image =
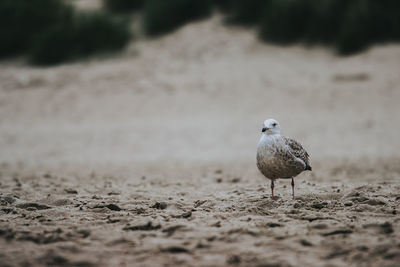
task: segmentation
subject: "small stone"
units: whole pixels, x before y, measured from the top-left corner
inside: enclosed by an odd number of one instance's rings
[[[364,204],[366,204],[374,206],[379,205],[383,205],[387,204],[383,201],[378,199],[370,199],[364,202]]]
[[[191,217],[192,213],[193,212],[190,211],[186,212],[181,215],[183,218],[187,218]]]
[[[189,253],[191,252],[187,249],[182,247],[178,247],[172,246],[174,247],[170,247],[161,249],[161,252],[168,253]]]
[[[194,208],[198,208],[199,207],[208,201],[204,200],[196,200],[194,203]]]
[[[356,248],[360,251],[368,251],[369,249],[367,246],[361,245],[357,247]]]
[[[382,233],[386,234],[390,234],[394,232],[393,228],[391,223],[387,222],[384,223],[380,225],[380,226]]]
[[[308,241],[304,239],[301,239],[300,242],[301,245],[306,246],[313,246],[312,243],[311,243]]]
[[[81,229],[83,230],[78,230],[77,232],[82,238],[86,238],[86,237],[90,236],[91,232],[92,231],[85,229]]]
[[[400,252],[391,251],[390,253],[390,251],[386,253],[383,256],[384,259],[390,259],[399,258],[400,256]]]
[[[312,204],[312,208],[319,209],[321,209],[327,206],[327,202],[315,202]]]
[[[65,188],[64,191],[69,194],[77,194],[78,193],[77,190],[70,188]]]
[[[139,208],[135,210],[136,214],[140,215],[141,214],[145,213],[146,210],[143,208]]]
[[[340,235],[341,234],[345,235],[353,233],[354,232],[350,229],[339,229],[341,230],[330,231],[332,232],[323,233],[320,235],[325,236]]]
[[[211,237],[207,237],[206,240],[209,242],[214,242],[212,241],[216,240],[216,236],[209,236]]]
[[[43,204],[33,203],[28,202],[26,203],[22,203],[15,206],[18,208],[30,210],[40,210],[49,209],[52,207]]]
[[[196,248],[200,249],[205,248],[210,248],[210,246],[202,243],[200,241],[196,246]]]
[[[232,179],[231,182],[232,183],[237,183],[241,181],[241,178],[240,177],[236,177]]]
[[[168,205],[166,204],[168,203],[162,202],[156,202],[151,208],[159,209],[162,210],[166,209]]]
[[[228,255],[227,262],[229,264],[239,264],[241,261],[240,257],[237,255],[230,255],[229,257]]]
[[[111,203],[110,205],[109,203],[106,207],[111,210],[116,211],[121,211],[121,208],[120,207],[116,205]]]
[[[153,225],[152,222],[149,222],[146,224],[131,226],[128,225],[123,228],[123,230],[128,231],[126,230],[137,231],[148,231],[157,230],[161,229],[161,225]]]
[[[216,227],[221,227],[221,223],[222,222],[218,221],[217,222],[211,225],[211,226]]]
[[[6,204],[11,204],[15,202],[17,200],[10,194],[4,196],[0,196],[0,203],[3,204],[3,203]]]
[[[270,222],[270,223],[265,224],[269,227],[273,228],[278,227],[282,227],[282,225],[277,223]]]

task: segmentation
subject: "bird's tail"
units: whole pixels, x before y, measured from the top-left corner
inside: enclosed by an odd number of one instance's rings
[[[306,165],[305,171],[306,170],[312,171],[312,167],[310,165]]]

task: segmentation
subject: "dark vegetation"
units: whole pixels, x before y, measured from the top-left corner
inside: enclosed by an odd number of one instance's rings
[[[316,0],[267,0],[264,8],[264,12],[260,24],[259,37],[266,41],[281,44],[290,44],[296,42],[303,42],[309,44],[324,44],[332,47],[340,54],[345,55],[355,53],[363,50],[372,44],[390,41],[395,41],[399,40],[400,14],[400,2],[393,0],[384,0],[380,1],[372,0],[326,0],[322,1]]]
[[[12,56],[20,54],[26,51],[30,48],[32,41],[35,38],[36,34],[45,30],[51,25],[57,24],[71,19],[73,12],[72,8],[63,4],[59,1],[54,1],[50,0],[46,1],[42,0],[0,0],[0,56],[3,57]]]
[[[127,13],[140,10],[142,9],[146,1],[147,0],[103,0],[103,4],[106,9],[112,12],[119,13]]]
[[[127,22],[105,13],[95,12],[77,12],[70,6],[59,0],[0,0],[0,57],[3,58],[23,55],[27,55],[33,64],[44,65],[56,64],[61,62],[91,55],[100,52],[114,51],[120,49],[126,45],[130,37],[129,28]]]
[[[38,34],[36,38],[32,41],[32,45],[29,54],[30,61],[34,64],[43,65],[55,64],[65,61],[88,56],[96,53],[121,50],[129,40],[130,36],[127,21],[111,17],[103,13],[93,12],[83,12],[75,15],[69,20],[65,22],[57,24]]]
[[[362,51],[373,44],[400,40],[400,1],[394,0],[245,0],[103,0],[105,12],[79,12],[61,0],[0,0],[0,58],[27,55],[31,63],[43,65],[54,64],[89,56],[93,54],[119,50],[128,43],[130,36],[128,15],[134,12],[141,12],[142,24],[145,33],[150,36],[156,36],[168,33],[191,21],[208,17],[215,9],[224,14],[226,23],[256,28],[261,40],[282,45],[297,43],[324,45],[331,47],[341,55],[347,55]]]
[[[158,35],[169,32],[190,21],[203,18],[211,14],[212,6],[212,0],[147,0],[144,9],[144,21],[143,23],[145,31],[148,35]]]
[[[222,12],[226,14],[226,22],[229,24],[236,24],[246,26],[253,26],[258,24],[261,20],[264,11],[264,7],[268,1],[266,0],[248,0],[244,1],[240,0],[214,0],[216,7]]]
[[[227,22],[247,26],[255,25],[259,31],[259,37],[266,42],[281,44],[303,43],[310,44],[321,44],[330,46],[342,55],[352,54],[364,50],[373,44],[391,41],[398,41],[400,37],[400,1],[394,0],[281,0],[251,0],[247,1],[233,0],[214,0],[218,7],[227,14]]]
[[[245,0],[145,0],[139,1],[143,6],[143,24],[147,35],[158,35],[167,33],[190,21],[205,17],[210,14],[212,7],[226,15],[225,23],[257,28],[261,39],[268,42],[284,45],[295,43],[304,43],[310,45],[316,44],[329,46],[342,55],[347,55],[362,51],[373,44],[391,41],[398,41],[400,37],[400,1],[396,0]],[[123,1],[127,7],[135,1],[131,0],[117,0],[120,5]],[[103,0],[107,2],[112,0]]]

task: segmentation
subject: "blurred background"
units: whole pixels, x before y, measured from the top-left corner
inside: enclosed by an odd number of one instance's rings
[[[348,160],[396,158],[400,131],[399,107],[400,93],[400,46],[396,44],[400,37],[400,2],[393,0],[380,1],[368,0],[248,0],[1,0],[0,8],[0,162],[7,164],[46,165],[81,164],[87,166],[108,164],[125,166],[167,164],[182,165],[205,164],[212,162],[234,164],[239,161],[254,168],[255,152],[263,120],[272,117],[280,121],[283,134],[298,139],[310,153],[313,162],[322,162],[326,159],[343,159]]]

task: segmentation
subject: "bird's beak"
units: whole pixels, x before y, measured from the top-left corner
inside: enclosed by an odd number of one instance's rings
[[[262,132],[264,132],[270,129],[266,128],[265,126],[263,129],[262,127]]]

